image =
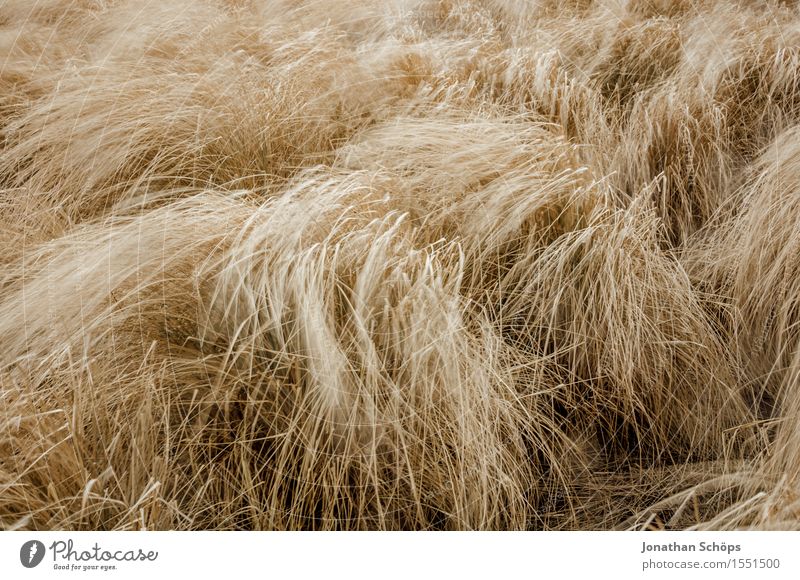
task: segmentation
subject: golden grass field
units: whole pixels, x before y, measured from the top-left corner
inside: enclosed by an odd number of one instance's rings
[[[0,0],[0,528],[45,530],[208,529],[800,529],[800,3],[787,0]]]

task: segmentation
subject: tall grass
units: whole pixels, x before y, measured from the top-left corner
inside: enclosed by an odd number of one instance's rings
[[[800,186],[800,13],[793,2],[617,0],[536,1],[504,0],[262,0],[4,0],[0,6],[0,525],[4,529],[711,529],[800,527],[799,384],[800,300],[796,188]]]

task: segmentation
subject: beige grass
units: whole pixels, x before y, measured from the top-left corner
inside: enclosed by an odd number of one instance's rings
[[[381,2],[349,0],[4,0],[0,10],[0,528],[11,529],[668,529],[800,528],[800,206],[795,199],[800,182],[800,10],[794,2],[706,0],[388,0]]]

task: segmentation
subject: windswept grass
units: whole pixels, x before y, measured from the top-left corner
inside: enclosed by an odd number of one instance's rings
[[[202,0],[4,0],[0,13],[0,528],[11,529],[667,529],[800,528],[800,257],[800,206],[794,198],[800,183],[800,13],[795,3],[716,0],[574,0],[567,2],[507,0]]]

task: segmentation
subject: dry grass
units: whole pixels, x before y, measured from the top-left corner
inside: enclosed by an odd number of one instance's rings
[[[800,174],[800,9],[795,2],[728,0],[389,0],[378,2],[351,0],[4,0],[0,5],[0,523],[4,529],[800,529]]]

